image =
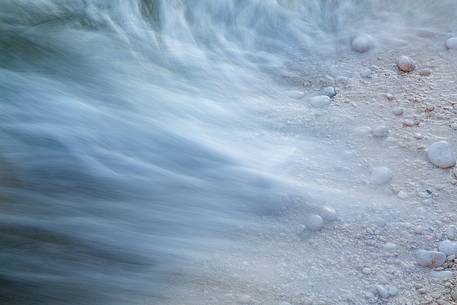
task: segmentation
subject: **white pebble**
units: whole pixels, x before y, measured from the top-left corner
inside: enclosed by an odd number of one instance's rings
[[[451,255],[456,255],[457,253],[457,242],[455,242],[448,240],[444,240],[439,243],[438,246],[439,251],[442,252],[448,256]]]
[[[456,163],[456,156],[452,148],[448,142],[444,141],[439,141],[430,145],[427,152],[428,158],[431,163],[441,168],[446,168],[453,167]]]
[[[412,127],[416,125],[415,121],[410,119],[406,119],[404,120],[403,120],[402,124],[404,125],[402,126],[408,127]]]
[[[406,192],[402,191],[398,192],[397,196],[401,199],[403,199],[403,200],[408,198],[408,194]]]
[[[396,248],[396,244],[389,242],[388,242],[384,244],[384,249],[385,249],[390,251],[395,249]]]
[[[404,72],[412,72],[415,68],[415,62],[410,57],[406,56],[402,55],[404,56],[400,56],[397,60],[397,65],[399,69],[400,70]]]
[[[383,138],[387,137],[389,133],[389,129],[385,126],[377,126],[379,127],[375,127],[372,131],[372,135],[375,137],[379,138]]]
[[[332,208],[327,206],[325,206],[320,209],[320,214],[322,218],[328,221],[333,221],[337,220],[337,215],[336,211]]]
[[[419,235],[424,233],[424,229],[423,227],[419,225],[420,226],[416,226],[414,230],[415,233]]]
[[[307,228],[312,231],[317,231],[322,229],[324,225],[324,222],[322,217],[318,215],[312,215],[307,218],[306,223],[305,223]]]
[[[392,111],[393,114],[399,116],[403,114],[404,113],[404,109],[400,107],[395,107]]]
[[[449,49],[457,49],[457,37],[453,37],[449,38],[446,42],[446,47]]]
[[[326,108],[331,104],[331,100],[328,96],[324,95],[319,95],[321,96],[315,96],[311,98],[310,99],[310,103],[313,107],[318,108]]]
[[[362,53],[366,52],[373,48],[374,44],[373,38],[369,35],[365,34],[358,34],[352,41],[352,50],[353,50],[357,52]]]
[[[453,278],[453,273],[450,271],[432,271],[431,274],[432,277],[439,280],[449,280]]]
[[[390,295],[388,289],[386,287],[379,285],[376,286],[376,291],[378,295],[382,298],[388,298]]]
[[[448,229],[447,230],[446,234],[448,238],[448,239],[453,240],[455,240],[457,236],[457,227],[454,225],[450,225]]]
[[[420,133],[414,133],[414,138],[418,140],[420,140],[424,138],[424,136]]]
[[[397,288],[393,286],[388,286],[376,285],[375,287],[375,291],[377,295],[378,295],[382,298],[386,299],[387,298],[396,296],[399,293],[398,288]]]
[[[417,262],[420,266],[433,268],[438,267],[440,267],[446,260],[446,256],[444,253],[436,251],[420,250],[416,251],[416,256]]]
[[[392,180],[393,176],[392,172],[389,168],[385,167],[376,167],[372,169],[372,170],[370,178],[370,183],[374,185],[383,185],[387,184]]]
[[[388,289],[388,291],[389,295],[393,297],[393,296],[397,296],[399,293],[399,292],[398,288],[393,286],[389,286]]]

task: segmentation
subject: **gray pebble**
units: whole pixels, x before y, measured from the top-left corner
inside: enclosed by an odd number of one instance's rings
[[[446,42],[446,44],[445,44],[448,49],[457,49],[457,37],[453,37],[449,38]]]
[[[451,255],[456,255],[457,253],[457,242],[455,242],[448,240],[444,240],[439,243],[438,246],[439,251],[442,252],[448,256]]]
[[[324,95],[319,95],[321,96],[317,96],[310,98],[310,104],[315,108],[326,108],[331,104],[331,100],[328,96]]]
[[[330,97],[328,98],[332,98],[337,95],[336,91],[334,87],[328,86],[330,87],[326,87],[322,89],[321,90],[321,95],[324,95]]]
[[[387,184],[392,180],[393,176],[392,172],[389,168],[385,167],[376,167],[372,169],[372,172],[370,178],[370,184],[377,185],[383,185]]]
[[[403,114],[404,113],[404,109],[400,107],[395,107],[392,111],[393,114],[399,116]]]
[[[306,221],[306,226],[309,230],[313,231],[317,231],[322,229],[324,225],[324,222],[322,217],[318,215],[312,215],[308,217]]]
[[[450,271],[432,271],[431,273],[431,277],[438,280],[449,280],[453,278],[453,273]]]
[[[456,156],[453,149],[450,144],[446,141],[439,141],[435,142],[429,146],[427,153],[428,158],[431,163],[441,168],[446,168],[453,167],[456,163]]]

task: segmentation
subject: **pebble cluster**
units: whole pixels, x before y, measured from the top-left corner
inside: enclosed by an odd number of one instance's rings
[[[431,294],[429,298],[441,301],[419,304],[457,304],[457,287],[453,289],[454,272],[457,268],[457,241],[457,230],[455,226],[450,226],[447,232],[446,237],[435,244],[435,249],[431,243],[429,248],[419,249],[412,251],[415,261],[416,268],[428,270],[428,279],[442,281],[448,285],[449,290],[448,301],[444,301],[445,297]],[[445,139],[436,138],[435,141],[428,141],[428,146],[418,147],[418,152],[425,152],[426,160],[438,170],[450,170],[451,175],[454,175],[457,185],[456,149],[452,143]],[[420,67],[412,57],[401,55],[396,58],[394,66],[398,74],[406,77],[417,75],[424,78],[432,76],[432,70],[428,67]],[[422,124],[421,118],[416,116],[407,116],[407,110],[401,104],[397,96],[387,93],[384,99],[392,104],[391,113],[398,118],[401,127],[407,129],[415,129]],[[336,212],[332,208],[326,207],[317,214],[309,216],[305,223],[305,231],[309,232],[322,230],[326,223],[337,219]],[[368,183],[379,188],[389,187],[395,177],[393,172],[388,166],[377,166],[371,168]],[[402,293],[397,287],[383,283],[376,285],[366,293],[369,300],[397,298]],[[311,98],[310,103],[314,108],[328,108],[332,103],[332,99],[337,96],[337,89],[331,86],[324,86],[320,88],[319,95]],[[391,135],[390,126],[381,124],[372,128],[368,127],[359,127],[360,135],[370,134],[379,144],[388,142]],[[371,51],[375,46],[375,41],[373,37],[367,34],[359,34],[352,39],[351,44],[352,50],[357,53],[365,53]],[[363,68],[360,73],[361,82],[368,81],[373,78],[373,71],[377,70],[377,67]],[[423,113],[428,114],[436,112],[436,104],[431,100],[424,105]],[[448,50],[457,50],[457,37],[452,37],[444,43]],[[395,192],[400,199],[407,200],[411,194],[400,189]],[[347,86],[348,80],[340,81],[341,76],[335,80],[338,90]],[[384,246],[384,250],[395,251],[397,245],[387,242]],[[425,234],[424,228],[419,225],[412,230],[418,235]],[[424,135],[416,131],[412,136],[417,140],[424,140]],[[368,275],[373,272],[368,266],[361,269],[362,274]],[[417,289],[418,294],[426,294],[427,290],[418,284]],[[423,198],[431,198],[434,194],[427,189],[424,193]],[[457,131],[457,119],[453,128]],[[351,102],[352,106],[357,107],[355,103]],[[424,296],[424,300],[430,299]]]

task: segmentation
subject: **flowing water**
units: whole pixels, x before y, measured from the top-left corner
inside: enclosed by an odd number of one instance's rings
[[[341,184],[345,177],[330,171],[328,189],[313,193],[312,184],[304,185],[292,175],[296,154],[305,155],[310,170],[301,173],[305,181],[311,181],[316,173],[337,166],[343,157],[338,156],[338,148],[325,146],[313,132],[304,130],[300,138],[284,136],[286,125],[276,121],[274,113],[305,106],[303,88],[287,81],[287,76],[298,76],[304,71],[324,70],[329,61],[350,52],[350,38],[358,32],[372,33],[380,50],[408,41],[412,28],[431,32],[456,30],[457,2],[446,0],[438,1],[275,0],[1,0],[0,5],[0,170],[1,203],[0,226],[0,303],[9,305],[106,304],[173,304],[173,297],[198,275],[198,269],[189,267],[206,259],[213,251],[242,252],[247,245],[233,233],[242,228],[255,232],[268,231],[269,219],[276,220],[286,213],[292,197],[303,201],[305,210],[336,193],[345,194]]]

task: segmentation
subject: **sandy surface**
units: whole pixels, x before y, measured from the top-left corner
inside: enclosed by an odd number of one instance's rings
[[[268,230],[259,233],[251,228],[242,228],[232,238],[244,241],[241,247],[230,253],[220,253],[208,258],[206,265],[196,267],[203,276],[195,281],[185,294],[188,298],[172,303],[193,304],[190,295],[196,296],[199,304],[293,304],[457,304],[450,295],[456,279],[437,279],[432,272],[444,270],[419,267],[414,256],[418,249],[435,250],[438,242],[446,238],[446,230],[457,221],[456,172],[452,169],[439,169],[432,165],[426,158],[427,147],[435,141],[445,139],[457,148],[457,95],[455,90],[457,79],[457,53],[445,50],[439,39],[429,39],[419,48],[410,48],[406,45],[391,51],[379,51],[366,54],[352,54],[325,65],[332,68],[324,69],[319,64],[298,75],[284,76],[297,92],[317,93],[322,86],[336,86],[337,94],[328,110],[309,110],[306,94],[281,106],[268,118],[281,123],[277,131],[280,136],[297,139],[297,143],[312,138],[319,142],[321,150],[308,150],[304,144],[289,156],[290,166],[284,170],[298,179],[309,194],[307,198],[287,198],[288,205],[287,212],[274,220],[265,219]],[[337,210],[339,220],[326,224],[322,231],[303,234],[303,221],[314,208],[324,204],[331,206]],[[387,166],[393,171],[393,181],[385,187],[374,187],[366,183],[373,166]],[[408,74],[399,73],[394,61],[401,54],[411,56],[417,63],[416,71]],[[389,129],[389,137],[380,139],[372,136],[370,130],[382,124]],[[317,154],[336,160],[327,167],[323,164],[314,164],[312,156]],[[379,297],[378,285],[391,290],[393,295],[386,298]],[[454,262],[448,262],[445,268],[454,272]],[[405,112],[401,115],[394,114],[393,110],[399,107]],[[425,69],[431,71],[430,76],[421,75]]]

